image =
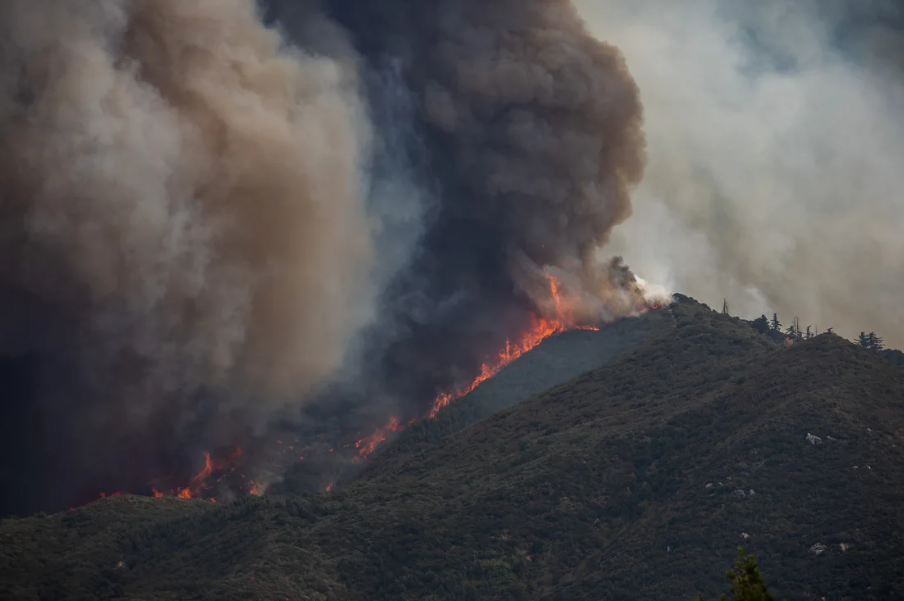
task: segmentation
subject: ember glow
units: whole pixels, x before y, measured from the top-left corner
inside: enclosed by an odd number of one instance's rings
[[[377,446],[385,440],[388,433],[392,432],[396,432],[400,430],[400,422],[398,417],[392,416],[387,424],[369,436],[359,440],[354,444],[358,451],[352,462],[357,463],[362,461],[375,450]]]
[[[470,393],[482,383],[497,374],[500,370],[537,346],[545,339],[564,332],[577,329],[598,331],[600,327],[580,325],[575,322],[571,301],[561,293],[561,283],[551,275],[544,274],[550,286],[550,292],[555,304],[555,318],[546,318],[533,316],[529,327],[515,343],[507,339],[504,348],[499,351],[497,355],[482,365],[480,372],[474,380],[467,385],[450,392],[443,393],[436,397],[428,417],[433,418],[452,401]]]
[[[544,274],[549,284],[550,294],[554,302],[555,314],[552,318],[541,317],[533,315],[529,326],[517,341],[507,340],[504,347],[492,358],[483,363],[477,376],[469,383],[452,391],[442,393],[435,398],[427,419],[433,418],[451,402],[470,393],[482,383],[496,375],[500,370],[537,346],[547,338],[568,331],[578,329],[582,330],[599,331],[599,327],[577,323],[574,317],[573,300],[563,294],[561,282],[550,274]],[[397,432],[409,426],[418,420],[413,420],[401,428],[398,417],[392,417],[388,423],[371,435],[356,442],[355,446],[359,451],[352,461],[357,464],[366,459],[384,441],[390,432]]]
[[[510,364],[550,337],[572,330],[598,331],[600,326],[581,323],[574,317],[577,299],[567,295],[561,282],[547,272],[544,276],[548,283],[551,302],[548,306],[549,317],[533,314],[527,327],[517,338],[506,340],[505,345],[494,355],[482,364],[479,372],[470,382],[452,390],[439,394],[433,401],[431,409],[423,419],[432,419],[453,401],[468,394]],[[209,453],[204,453],[204,467],[189,480],[186,486],[172,489],[166,494],[156,487],[151,488],[153,497],[168,496],[191,499],[204,499],[213,502],[218,483],[236,472],[242,453],[242,447],[237,447],[222,460],[214,461]],[[351,459],[352,463],[359,464],[366,460],[376,449],[392,435],[409,427],[420,420],[413,419],[404,424],[398,416],[391,416],[387,423],[369,435],[349,444],[343,444],[342,448],[355,448],[355,454]],[[236,480],[227,482],[233,491],[258,496],[263,495],[264,487],[240,473],[241,482],[236,486]],[[286,444],[281,438],[276,441],[280,448],[276,456],[293,455],[298,452],[317,453],[311,445],[303,446],[296,438],[293,444]],[[659,308],[656,304],[651,304],[633,315],[638,315],[650,309]],[[335,485],[331,481],[326,487],[326,492],[331,492]],[[325,445],[320,453],[336,451],[336,446],[326,451]],[[305,461],[305,455],[295,455],[299,461]],[[105,494],[100,496],[117,496],[124,493]]]
[[[221,482],[226,475],[236,471],[236,462],[244,455],[241,447],[236,447],[221,460],[217,461],[213,460],[210,453],[204,453],[204,466],[198,473],[191,477],[186,485],[170,489],[155,486],[150,488],[150,495],[156,498],[171,497],[186,499],[200,499],[217,502],[213,495],[217,484]],[[260,486],[252,480],[244,487],[248,494],[259,495]],[[101,492],[98,496],[102,498],[127,494],[122,492],[110,493]]]

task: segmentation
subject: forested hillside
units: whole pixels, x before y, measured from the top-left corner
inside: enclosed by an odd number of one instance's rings
[[[590,371],[402,456],[390,445],[384,453],[398,455],[333,493],[245,498],[231,504],[132,497],[106,499],[67,513],[0,522],[0,598],[272,599],[693,599],[699,590],[710,598],[725,590],[725,572],[740,544],[756,554],[766,580],[779,599],[892,599],[904,597],[904,369],[876,354],[828,333],[789,346],[774,343],[743,322],[685,298],[663,314],[659,333],[601,368]]]

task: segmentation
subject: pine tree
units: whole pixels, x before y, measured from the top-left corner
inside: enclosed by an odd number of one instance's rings
[[[869,335],[864,332],[860,332],[859,336],[858,343],[862,348],[869,349],[871,348],[871,343]]]
[[[807,326],[806,331],[805,338],[808,340],[812,338],[813,338],[813,334],[811,332],[811,326]]]
[[[792,323],[786,330],[786,334],[792,338],[796,339],[797,337],[797,332],[795,324]]]
[[[746,554],[744,548],[738,548],[738,557],[732,570],[727,573],[727,578],[730,583],[730,601],[775,601],[775,597],[769,591],[754,557]],[[698,594],[697,601],[705,601],[703,594]],[[728,601],[729,596],[721,595],[721,601]]]
[[[883,339],[879,337],[873,332],[868,334],[869,348],[874,351],[877,352],[884,350]]]
[[[775,312],[773,316],[771,324],[773,332],[774,331],[780,332],[781,330],[782,325],[779,321]]]

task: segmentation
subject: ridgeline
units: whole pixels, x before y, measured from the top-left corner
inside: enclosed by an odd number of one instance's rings
[[[674,306],[600,331],[566,334],[540,347],[550,355],[529,353],[421,429],[413,429],[379,451],[358,477],[330,494],[250,496],[230,504],[127,496],[105,499],[62,514],[0,521],[0,599],[238,599],[397,600],[544,599],[582,600],[693,599],[699,590],[711,599],[724,590],[725,572],[740,545],[753,552],[777,599],[904,599],[904,368],[830,333],[787,346],[758,333],[745,321],[719,313],[683,296]]]

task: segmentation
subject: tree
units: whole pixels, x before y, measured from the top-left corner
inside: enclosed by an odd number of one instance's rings
[[[862,348],[869,349],[871,348],[870,338],[866,333],[861,331],[859,335],[858,343]]]
[[[732,570],[728,571],[727,578],[730,583],[730,600],[735,601],[775,601],[775,597],[768,590],[754,557],[746,554],[741,546],[738,550],[738,556]],[[697,601],[705,601],[703,596],[699,593]],[[723,594],[720,600],[728,601],[729,597]]]
[[[881,352],[884,348],[884,343],[883,339],[877,336],[874,332],[869,332],[868,337],[869,346],[868,348],[876,352]]]
[[[723,299],[723,305],[722,314],[727,316],[728,314],[729,316],[729,306],[727,302],[727,299]]]
[[[771,326],[772,324],[772,330],[780,332],[781,330],[782,325],[779,321],[775,312],[773,315]]]
[[[756,319],[751,322],[752,327],[760,334],[766,334],[770,331],[770,326],[768,318],[764,315],[760,315],[762,316]]]
[[[812,338],[813,336],[812,332],[811,331],[811,326],[807,326],[806,331],[805,338],[808,340]]]
[[[796,325],[792,323],[786,330],[786,334],[792,338],[796,339],[798,336],[798,332],[796,328]]]

